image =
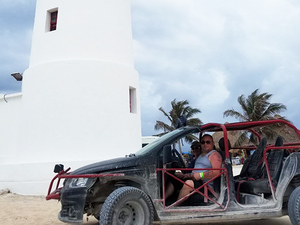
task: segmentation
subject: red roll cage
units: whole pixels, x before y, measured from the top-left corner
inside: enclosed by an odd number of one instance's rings
[[[164,205],[164,210],[169,211],[181,211],[186,209],[170,209],[174,206],[179,204],[190,196],[196,192],[204,196],[204,202],[208,199],[212,202],[220,206],[220,209],[214,209],[208,211],[223,211],[227,209],[230,200],[230,196],[229,194],[230,190],[229,185],[228,172],[226,168],[216,168],[213,170],[219,170],[221,171],[219,175],[211,179],[198,188],[193,188],[193,192],[192,192],[187,196],[183,198],[176,201],[170,205],[166,207],[165,196],[165,176],[166,174],[183,183],[185,183],[169,172],[175,170],[192,170],[190,169],[183,169],[179,168],[175,169],[168,169],[164,168],[162,169],[157,169],[157,171],[161,171],[163,174],[163,199],[158,199],[158,201],[162,201]],[[228,141],[228,136],[227,132],[230,131],[247,130],[257,136],[257,137],[260,142],[261,138],[258,132],[255,131],[255,128],[260,127],[276,124],[283,124],[289,127],[294,131],[300,141],[300,132],[294,125],[289,122],[284,120],[268,120],[266,121],[258,121],[242,122],[222,124],[218,123],[209,123],[201,126],[200,130],[199,139],[200,140],[202,134],[206,132],[218,132],[222,131],[224,136],[225,153],[225,157],[228,158],[230,157],[229,150]],[[208,184],[219,177],[224,174],[226,177],[226,181],[228,197],[227,201],[225,205],[220,204],[218,201],[209,197],[208,192],[209,191],[216,197],[216,193],[210,188]],[[282,147],[276,147],[273,145],[268,145],[264,151],[263,155],[269,182],[273,198],[275,199],[275,188],[271,179],[269,166],[267,160],[267,151],[271,150],[282,149]],[[294,149],[300,149],[300,142],[296,142],[290,143],[283,145],[288,147],[291,152]],[[204,187],[204,193],[198,190]],[[204,211],[207,209],[199,209],[195,211]],[[249,148],[253,149],[256,147],[251,147]]]

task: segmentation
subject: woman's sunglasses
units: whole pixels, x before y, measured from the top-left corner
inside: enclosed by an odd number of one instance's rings
[[[211,144],[211,141],[201,141],[201,144],[206,144],[204,143],[208,144]]]

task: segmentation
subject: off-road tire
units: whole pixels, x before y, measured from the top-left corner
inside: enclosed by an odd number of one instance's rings
[[[291,221],[293,225],[300,225],[300,187],[297,187],[292,193],[289,198],[288,207],[288,213],[290,220]]]
[[[148,225],[152,225],[154,215],[154,211],[152,203],[148,195],[141,190],[137,188],[131,187],[121,187],[112,192],[107,198],[104,203],[101,210],[99,224],[102,225]]]

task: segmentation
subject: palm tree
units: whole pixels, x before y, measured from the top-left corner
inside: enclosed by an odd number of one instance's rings
[[[226,110],[223,114],[224,118],[230,116],[234,117],[240,121],[252,121],[269,120],[274,119],[278,119],[278,114],[283,111],[286,110],[286,106],[282,104],[278,103],[270,103],[270,99],[272,96],[272,94],[265,93],[259,94],[257,89],[250,94],[246,99],[244,95],[238,96],[238,102],[242,108],[242,112],[239,112],[233,109]],[[275,126],[271,126],[256,130],[260,135],[264,135],[268,138],[273,138],[277,134],[274,130]],[[247,138],[247,133],[242,133],[237,143],[243,143]],[[257,141],[253,135],[250,136],[250,141],[256,143]],[[285,119],[284,117],[280,117],[280,119]],[[274,125],[277,126],[279,125]]]
[[[170,125],[167,124],[161,121],[156,121],[155,127],[155,130],[163,130],[163,132],[157,135],[159,136],[163,135],[174,130],[178,127],[178,121],[183,117],[184,117],[186,121],[186,125],[201,125],[202,123],[200,119],[198,118],[193,118],[194,115],[201,112],[199,109],[190,107],[189,104],[188,100],[180,101],[177,102],[175,98],[171,103],[172,109],[171,109],[168,114],[161,106],[159,109],[167,118],[170,122]],[[184,139],[189,143],[198,138],[194,137],[196,136],[189,135]]]

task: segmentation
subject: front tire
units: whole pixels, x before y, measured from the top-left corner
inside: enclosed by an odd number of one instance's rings
[[[101,210],[99,224],[102,225],[138,225],[151,225],[153,221],[154,211],[152,203],[148,195],[141,190],[137,188],[131,187],[121,187],[112,192],[107,198],[104,203]]]
[[[293,225],[300,225],[300,187],[297,187],[292,193],[289,198],[288,207],[288,213],[290,220],[291,221]]]

